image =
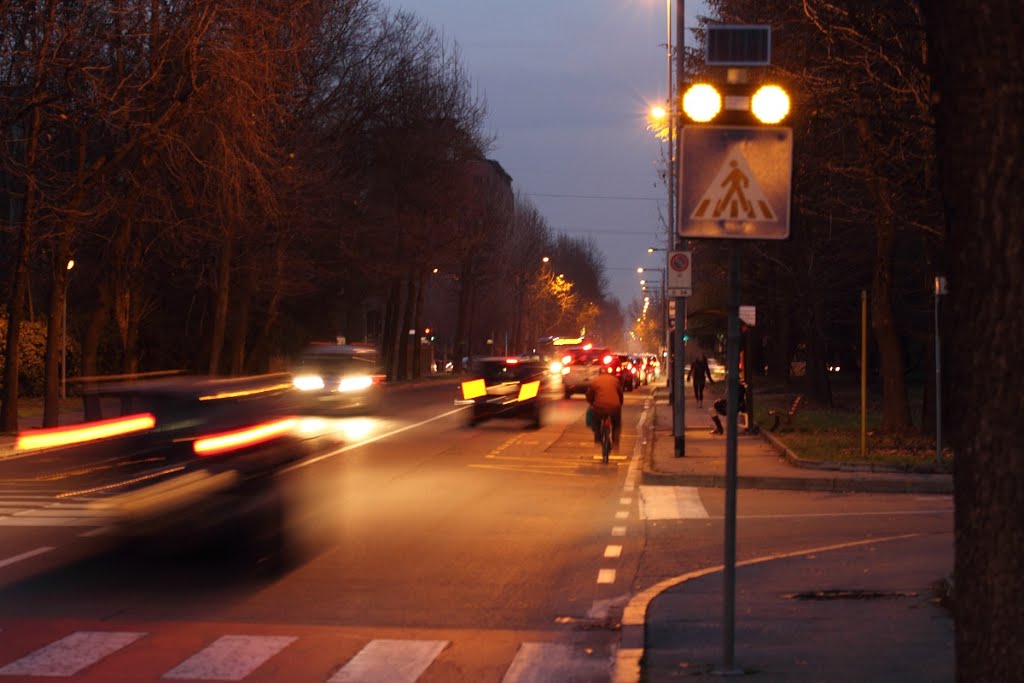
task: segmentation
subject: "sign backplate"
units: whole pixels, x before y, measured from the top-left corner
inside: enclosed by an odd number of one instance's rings
[[[756,127],[730,126],[684,126],[682,134],[682,159],[683,187],[680,199],[682,212],[679,235],[684,238],[752,239],[781,240],[789,237],[793,137],[791,128],[770,126]]]

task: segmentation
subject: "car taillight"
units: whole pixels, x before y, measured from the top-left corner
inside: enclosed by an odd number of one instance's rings
[[[18,435],[16,442],[16,450],[29,450],[71,445],[129,434],[152,429],[155,425],[155,417],[149,413],[140,413],[111,419],[94,421],[75,425],[26,431]]]
[[[193,450],[196,455],[209,456],[240,449],[275,439],[291,431],[300,422],[295,418],[283,418],[249,427],[207,436],[196,439],[193,443]]]

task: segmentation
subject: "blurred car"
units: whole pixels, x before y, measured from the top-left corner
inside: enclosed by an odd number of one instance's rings
[[[610,351],[606,348],[595,348],[590,345],[562,349],[561,367],[563,395],[567,400],[575,394],[585,394],[591,380],[605,370],[606,364],[604,359],[610,355]]]
[[[321,436],[303,432],[293,412],[295,391],[288,375],[282,374],[247,377],[221,378],[179,376],[155,380],[109,383],[86,389],[84,397],[96,419],[66,426],[24,431],[17,438],[18,457],[0,461],[0,482],[13,482],[37,499],[102,514],[109,534],[125,536],[173,536],[193,541],[233,520],[247,519],[262,512],[275,497],[277,474],[322,447]],[[259,534],[276,534],[276,530],[261,524]]]
[[[548,366],[542,361],[509,357],[490,357],[475,360],[470,372],[470,378],[461,382],[461,397],[456,403],[471,406],[468,424],[474,426],[491,419],[524,419],[533,428],[541,428],[544,397],[542,390],[548,375]]]
[[[381,370],[378,351],[372,346],[324,343],[310,345],[299,356],[291,369],[293,385],[300,391],[299,411],[315,414],[347,414],[376,412],[380,406],[382,384],[386,376]]]

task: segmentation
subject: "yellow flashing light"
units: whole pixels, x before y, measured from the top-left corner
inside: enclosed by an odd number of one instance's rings
[[[461,386],[464,400],[472,400],[486,395],[486,387],[484,379],[469,380],[462,382]]]
[[[712,85],[705,83],[698,83],[691,86],[684,95],[682,104],[684,113],[695,122],[704,123],[708,122],[715,118],[722,109],[722,96]]]
[[[790,99],[785,90],[776,85],[766,85],[759,88],[751,98],[751,111],[760,122],[768,124],[775,124],[780,122],[788,115],[790,108]]]
[[[141,413],[122,417],[67,426],[27,431],[17,435],[16,450],[29,450],[65,446],[114,437],[152,429],[155,425],[155,417],[149,413]]]

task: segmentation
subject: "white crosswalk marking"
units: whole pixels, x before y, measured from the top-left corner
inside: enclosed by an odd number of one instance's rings
[[[704,506],[696,487],[656,486],[640,486],[640,515],[643,519],[656,520],[707,519],[709,516]]]
[[[220,680],[237,681],[243,679],[272,657],[296,640],[294,636],[255,636],[227,635],[221,637],[205,648],[163,675],[164,679],[187,680]]]
[[[370,642],[352,659],[333,676],[329,679],[328,683],[414,683],[430,664],[448,645],[448,641],[400,640],[378,639]]]
[[[568,645],[552,643],[523,643],[502,680],[502,683],[566,683],[572,681],[587,681],[604,680],[608,678],[610,669],[609,661],[605,658],[578,650]]]
[[[0,676],[50,676],[69,677],[134,642],[146,633],[78,631],[5,666],[0,668]]]

